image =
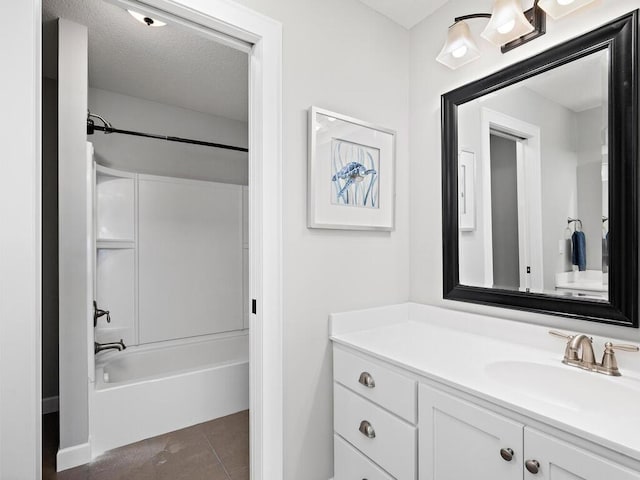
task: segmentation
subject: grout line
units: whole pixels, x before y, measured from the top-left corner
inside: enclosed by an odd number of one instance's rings
[[[222,460],[217,453],[215,449],[211,443],[207,435],[203,433],[203,435],[205,438],[207,442],[213,453],[220,463],[226,475],[228,480],[232,480],[231,477]]]

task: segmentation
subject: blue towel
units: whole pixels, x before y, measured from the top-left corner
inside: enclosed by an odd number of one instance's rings
[[[572,264],[577,265],[580,271],[586,271],[586,238],[584,232],[580,231],[575,231],[572,235]]]

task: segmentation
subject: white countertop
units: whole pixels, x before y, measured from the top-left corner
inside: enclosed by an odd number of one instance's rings
[[[331,339],[335,342],[368,354],[406,369],[420,376],[442,383],[523,415],[589,440],[640,461],[640,371],[637,358],[631,361],[633,354],[617,353],[622,377],[613,377],[581,370],[561,363],[565,343],[548,335],[548,328],[416,304],[406,304],[378,309],[331,315]],[[598,360],[602,354],[601,345],[606,339],[594,338],[594,350]]]
[[[604,292],[608,292],[608,285],[606,282],[609,277],[600,271],[588,270],[583,272],[576,271],[557,273],[555,276],[555,284],[556,288],[575,290],[591,291],[600,293]]]

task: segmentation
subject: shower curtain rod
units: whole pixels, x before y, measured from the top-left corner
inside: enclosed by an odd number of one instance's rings
[[[184,138],[178,137],[161,135],[125,130],[114,128],[106,122],[106,126],[101,126],[95,125],[91,119],[87,117],[87,134],[91,135],[95,130],[102,131],[106,134],[116,133],[135,136],[158,139],[175,142],[191,144],[218,148],[243,152],[249,152],[248,148],[233,146],[222,144]],[[95,116],[104,121],[101,117],[93,114],[88,114],[91,116]]]

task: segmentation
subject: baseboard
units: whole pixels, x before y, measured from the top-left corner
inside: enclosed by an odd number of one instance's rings
[[[58,450],[57,457],[57,470],[58,472],[88,463],[91,461],[91,448],[89,443],[85,443],[78,445]]]
[[[53,397],[42,398],[42,415],[47,414],[59,411],[59,396],[51,396]]]

